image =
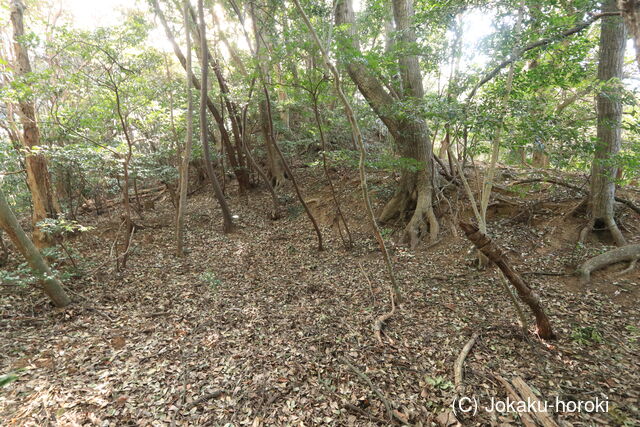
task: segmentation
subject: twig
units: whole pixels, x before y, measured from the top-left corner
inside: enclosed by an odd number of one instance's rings
[[[362,409],[350,403],[346,403],[343,407],[347,410],[368,418],[379,423],[385,424],[388,422],[387,421],[380,418],[376,417],[369,412]]]
[[[110,321],[110,322],[114,322],[117,320],[113,318],[108,314],[94,307],[90,307],[84,306],[82,307],[87,311],[95,312],[96,313],[104,317]]]
[[[372,284],[361,263],[359,262],[358,261],[358,265],[362,273],[369,285],[372,297],[372,303],[375,307],[376,303],[376,299],[373,288]]]
[[[378,317],[374,323],[373,327],[374,335],[378,340],[381,345],[383,344],[381,333],[384,323],[394,315],[396,311],[395,296],[392,288],[390,286],[389,291],[390,289],[391,310],[388,312]]]
[[[207,394],[199,398],[187,405],[185,409],[188,411],[190,410],[201,403],[202,403],[208,400],[217,398],[224,394],[226,392],[223,390],[217,390],[215,391]]]
[[[553,276],[569,276],[570,274],[562,272],[556,272],[536,271],[530,271],[528,272],[523,272],[520,274],[525,275],[534,275]]]
[[[458,357],[455,364],[454,369],[455,386],[457,391],[460,392],[462,388],[462,386],[464,375],[463,366],[466,359],[471,349],[480,335],[475,332],[463,348]]]
[[[393,419],[395,415],[392,408],[393,408],[392,404],[389,400],[379,388],[374,385],[369,377],[350,362],[347,358],[343,356],[339,356],[338,359],[347,365],[354,373],[368,384],[371,389],[378,397],[383,403],[386,409],[389,419]],[[399,420],[402,422],[404,420]]]

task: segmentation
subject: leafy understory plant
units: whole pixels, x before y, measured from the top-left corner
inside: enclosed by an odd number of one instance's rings
[[[207,271],[200,274],[199,279],[202,282],[208,285],[211,291],[216,291],[219,286],[222,285],[222,280],[218,278],[217,277],[215,273],[210,271]]]
[[[66,243],[66,238],[74,234],[87,232],[93,229],[93,227],[81,225],[76,221],[67,220],[64,216],[55,219],[51,218],[47,218],[39,222],[38,225],[43,233],[48,236],[59,245],[66,255],[67,259],[71,262],[75,270],[79,270],[73,255],[72,251]]]
[[[572,340],[581,345],[599,344],[603,342],[603,338],[600,332],[596,328],[592,327],[575,327],[572,332],[571,336]]]
[[[426,382],[434,388],[442,390],[448,390],[452,388],[453,388],[453,383],[445,378],[446,377],[439,376],[435,376],[437,377],[427,377],[425,378]]]

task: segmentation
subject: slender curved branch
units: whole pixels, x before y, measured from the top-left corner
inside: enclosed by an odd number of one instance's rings
[[[601,18],[608,16],[615,16],[621,14],[618,12],[605,12],[601,13],[595,14],[588,19],[575,26],[560,33],[554,36],[541,39],[516,50],[514,52],[511,56],[496,66],[481,79],[472,89],[467,99],[469,102],[475,95],[479,88],[491,80],[504,68],[517,60],[526,52],[533,49],[544,46],[577,33],[583,30]]]

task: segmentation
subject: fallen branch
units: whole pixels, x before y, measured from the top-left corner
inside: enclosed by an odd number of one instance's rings
[[[353,413],[366,417],[371,420],[383,424],[383,425],[387,423],[387,421],[380,418],[376,417],[367,411],[364,410],[350,403],[346,403],[344,406],[345,409]]]
[[[512,183],[509,185],[518,185],[543,182],[546,183],[554,184],[582,192],[587,192],[587,189],[562,181],[552,178],[542,177],[544,178],[533,178],[521,180]]]
[[[521,300],[530,307],[536,318],[537,332],[542,339],[552,339],[555,337],[548,318],[545,313],[540,303],[539,297],[532,291],[522,278],[511,266],[501,249],[487,236],[478,230],[475,225],[463,222],[458,223],[469,240],[491,261],[495,263],[509,281],[516,289]]]
[[[614,249],[605,253],[601,254],[586,261],[577,268],[576,273],[580,278],[582,284],[586,284],[590,282],[590,276],[593,271],[606,267],[608,265],[625,261],[629,261],[631,263],[629,268],[625,269],[624,273],[630,271],[640,257],[640,244],[633,244]]]
[[[520,394],[526,402],[537,402],[536,405],[537,408],[545,408],[546,405],[537,397],[533,391],[525,382],[522,378],[517,377],[512,381],[514,387],[518,390]],[[544,411],[532,411],[537,420],[545,427],[559,427],[552,417],[548,412]]]
[[[499,375],[491,375],[502,384],[506,391],[508,396],[514,401],[519,401],[523,400],[521,396],[516,392],[508,381]],[[527,412],[517,412],[522,422],[525,427],[537,427],[535,422]]]
[[[479,335],[478,333],[474,333],[473,335],[466,344],[463,348],[458,357],[454,366],[454,374],[456,391],[461,392],[464,375],[463,366],[466,359],[471,349],[474,345]]]

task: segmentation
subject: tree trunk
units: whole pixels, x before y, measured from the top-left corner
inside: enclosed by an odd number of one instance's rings
[[[27,174],[27,182],[32,196],[33,212],[32,220],[33,224],[33,240],[37,248],[49,247],[54,244],[52,239],[40,231],[36,224],[46,218],[53,218],[57,216],[46,159],[43,154],[37,153],[37,148],[40,144],[39,129],[36,120],[34,103],[29,100],[20,100],[19,105],[19,114],[23,129],[23,136],[22,140],[26,153],[25,165]],[[23,12],[25,7],[21,0],[13,0],[11,4],[11,20],[13,27],[13,35],[17,66],[16,73],[19,77],[32,73],[27,48],[23,46],[20,39],[24,36]]]
[[[1,228],[0,231],[0,267],[5,266],[8,261],[9,256],[9,252],[3,239],[2,232]]]
[[[71,303],[59,280],[55,277],[39,251],[29,239],[19,224],[17,219],[8,204],[2,192],[0,190],[0,226],[8,235],[33,270],[39,277],[43,290],[57,307],[65,307]]]
[[[626,34],[623,20],[618,16],[607,16],[602,18],[599,52],[598,79],[604,86],[597,96],[597,136],[594,157],[591,172],[589,207],[590,221],[581,234],[581,241],[593,227],[599,228],[607,227],[618,246],[625,245],[625,240],[614,220],[615,179],[618,168],[613,161],[621,146],[621,130],[622,104],[620,100],[620,80],[622,76]],[[617,11],[616,0],[606,0],[602,6],[603,13]]]
[[[212,54],[208,46],[198,46],[197,52],[202,56],[202,51],[208,51],[208,61],[216,77],[220,90],[222,101],[222,110],[226,107],[233,136],[235,141],[235,145],[228,144],[224,144],[223,136],[221,131],[221,154],[227,149],[228,157],[238,181],[241,195],[246,190],[250,188],[250,178],[246,160],[243,155],[244,152],[242,134],[246,131],[243,129],[239,109],[235,102],[231,98],[231,93],[219,62]],[[193,8],[189,6],[189,14],[191,15],[194,25],[188,25],[194,30],[194,39],[200,40],[199,26]],[[219,163],[224,170],[224,160]],[[225,174],[223,169],[223,188]]]
[[[286,179],[284,166],[278,154],[275,140],[275,132],[273,132],[273,126],[272,117],[269,113],[268,99],[262,99],[259,104],[259,110],[261,125],[261,129],[265,143],[267,155],[267,164],[271,177],[273,187],[277,190],[284,184]],[[265,80],[265,91],[270,84],[270,75],[265,64],[270,64],[270,60],[266,47],[263,42],[268,35],[261,33],[258,27],[259,18],[255,12],[255,8],[251,7],[251,18],[254,23],[253,28],[256,46],[255,54],[258,67],[263,67],[262,75]]]
[[[204,19],[203,0],[198,0],[198,13],[199,23],[201,55],[202,55],[201,74],[200,101],[200,138],[204,153],[205,161],[215,196],[219,203],[223,216],[223,230],[225,234],[233,230],[233,224],[230,211],[219,184],[211,163],[209,141],[207,137],[208,124],[206,115],[207,111],[207,101],[208,97],[207,92],[208,64],[208,51],[206,39],[206,28]]]
[[[618,5],[621,11],[628,29],[633,37],[636,54],[636,61],[640,69],[640,2],[636,0],[619,0]]]
[[[187,77],[186,82],[187,104],[186,127],[186,139],[182,155],[182,164],[180,171],[178,210],[176,220],[176,240],[177,246],[176,251],[178,256],[184,256],[184,219],[186,208],[188,190],[189,172],[189,166],[191,158],[191,152],[193,136],[193,104],[191,96],[192,76],[192,65],[191,38],[188,30],[186,33],[186,71]],[[185,0],[183,11],[185,26],[187,25],[188,19],[188,7],[189,3]]]
[[[224,146],[227,153],[227,157],[237,179],[239,186],[239,191],[242,195],[245,190],[249,189],[250,184],[249,180],[248,171],[240,164],[238,159],[234,155],[236,152],[231,143],[229,134],[226,128],[224,117],[207,94],[206,101],[206,105],[216,121],[220,133],[221,141]],[[158,0],[151,0],[151,4],[165,31],[166,36],[171,44],[175,54],[182,66],[186,71],[186,59],[180,48],[176,42],[172,32],[169,27],[165,17],[159,6]],[[200,82],[195,75],[192,75],[192,80],[193,86],[198,90],[202,89]]]
[[[410,220],[405,229],[402,240],[415,247],[428,229],[431,240],[435,240],[440,229],[432,207],[434,172],[432,160],[432,147],[426,122],[412,112],[396,116],[391,113],[394,109],[395,100],[384,88],[380,81],[370,72],[362,61],[352,60],[346,65],[349,75],[369,104],[386,126],[396,142],[401,157],[417,161],[419,167],[417,172],[411,168],[403,168],[399,185],[395,194],[384,208],[380,216],[380,221],[387,221],[394,217],[403,216],[409,211],[413,210]],[[406,52],[399,55],[399,64],[403,90],[402,101],[410,106],[410,98],[420,99],[423,95],[422,79],[417,56]],[[413,9],[408,0],[394,0],[393,9],[396,27],[399,34],[400,52],[410,47],[417,40],[412,27]],[[336,8],[336,24],[349,26],[349,48],[356,52],[360,51],[352,4],[352,0],[340,0]]]

